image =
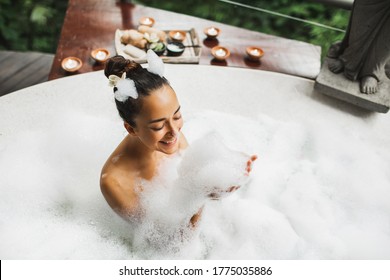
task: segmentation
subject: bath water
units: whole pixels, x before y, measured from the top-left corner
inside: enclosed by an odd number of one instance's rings
[[[49,126],[21,131],[8,138],[4,136],[0,150],[0,189],[1,193],[0,216],[0,259],[250,259],[374,259],[390,257],[390,174],[390,152],[385,142],[380,140],[374,142],[351,129],[335,126],[319,127],[314,124],[282,120],[259,114],[254,119],[215,111],[187,112],[183,109],[185,124],[183,131],[190,144],[188,150],[163,162],[158,176],[152,182],[145,182],[143,201],[145,208],[145,219],[140,223],[128,223],[112,212],[100,192],[99,177],[101,168],[108,156],[125,135],[121,122],[73,111],[68,109],[52,119]],[[203,207],[202,218],[195,230],[183,230],[189,218],[199,207]],[[216,200],[209,199],[209,192],[240,184],[239,189]],[[254,154],[258,155],[249,177],[242,176],[247,157]]]

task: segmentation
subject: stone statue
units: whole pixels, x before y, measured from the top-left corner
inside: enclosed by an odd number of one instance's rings
[[[331,59],[328,65],[329,70],[335,73],[339,73],[343,72],[345,77],[352,81],[359,81],[360,85],[360,93],[373,94],[377,92],[381,81],[386,78],[385,73],[385,67],[386,63],[390,62],[390,0],[355,0],[353,5],[349,24],[345,36],[342,41],[334,43],[330,48],[327,55]]]

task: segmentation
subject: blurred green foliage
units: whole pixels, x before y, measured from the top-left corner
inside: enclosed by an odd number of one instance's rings
[[[0,49],[5,49],[21,51],[37,51],[49,53],[55,53],[68,2],[67,0],[0,0]]]
[[[330,44],[342,38],[344,33],[270,14],[226,3],[216,0],[187,0],[183,1],[155,0],[138,0],[133,2],[139,4],[203,18],[264,33],[307,42],[322,46],[323,50],[327,50]],[[24,51],[30,50],[51,53],[55,53],[68,2],[67,0],[0,0],[0,49],[8,49]],[[308,0],[236,0],[236,2],[300,18],[345,30],[347,26],[350,12],[346,10],[331,7]]]
[[[271,14],[252,9],[231,4],[216,0],[209,1],[201,0],[191,0],[183,1],[137,0],[136,3],[143,5],[195,16],[251,30],[282,37],[311,43],[322,47],[324,53],[332,43],[343,38],[344,34],[343,32],[333,30]],[[346,30],[350,14],[350,11],[325,5],[308,0],[236,0],[233,2],[238,2],[246,5],[279,13],[299,18],[344,30]]]

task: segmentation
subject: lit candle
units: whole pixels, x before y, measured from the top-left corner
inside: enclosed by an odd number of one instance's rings
[[[182,39],[182,34],[180,32],[176,32],[174,35],[174,38],[178,40]]]
[[[214,36],[218,34],[217,30],[213,27],[208,29],[208,34],[212,36]]]
[[[74,59],[70,59],[65,63],[65,67],[69,69],[75,68],[77,65],[78,64],[77,61],[73,60]]]
[[[106,58],[106,53],[103,51],[98,51],[96,54],[96,58],[100,60],[102,60]]]
[[[250,52],[251,55],[258,56],[260,55],[260,53],[258,49],[252,49]]]
[[[224,57],[226,55],[226,51],[222,49],[219,49],[215,52],[216,56],[220,57]]]
[[[154,23],[154,19],[149,17],[144,17],[140,19],[140,23],[141,25],[145,25],[151,27],[152,27]]]
[[[262,57],[264,53],[262,49],[258,47],[255,47],[251,46],[246,48],[246,54],[248,55],[248,59],[254,61],[258,62],[261,57]]]

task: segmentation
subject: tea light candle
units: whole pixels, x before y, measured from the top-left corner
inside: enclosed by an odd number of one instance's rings
[[[224,57],[226,55],[226,51],[222,49],[219,49],[215,52],[216,56],[220,57]]]
[[[218,31],[213,27],[212,27],[208,29],[207,32],[208,34],[212,36],[216,36],[218,33]]]
[[[250,54],[255,56],[259,56],[260,53],[258,49],[252,49],[250,52]]]
[[[175,38],[173,39],[181,40],[182,38],[182,34],[179,32],[175,32],[173,37]]]
[[[218,28],[214,27],[209,27],[205,29],[204,28],[204,32],[208,38],[214,38],[218,36],[220,32],[220,30]]]
[[[257,61],[262,57],[264,53],[262,49],[257,47],[247,47],[246,52],[250,60]]]
[[[98,51],[96,54],[96,58],[99,60],[104,60],[106,57],[106,53],[103,51]]]
[[[153,18],[149,17],[142,17],[139,21],[139,22],[141,25],[145,25],[151,27],[154,25],[155,21]]]
[[[174,41],[175,41],[179,42],[184,40],[186,36],[186,32],[181,30],[173,30],[169,32],[169,37]]]
[[[102,48],[98,48],[91,51],[91,57],[98,62],[103,62],[107,60],[110,54],[110,52],[106,49]]]
[[[230,56],[230,52],[227,48],[219,46],[217,46],[211,49],[211,51],[212,55],[218,60],[224,60]]]
[[[75,68],[78,64],[78,62],[76,60],[72,59],[68,59],[65,64],[65,67],[69,69]]]
[[[63,59],[61,63],[62,68],[66,71],[69,72],[74,72],[78,70],[82,67],[82,62],[79,58],[75,57],[68,57],[64,59]]]

